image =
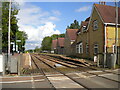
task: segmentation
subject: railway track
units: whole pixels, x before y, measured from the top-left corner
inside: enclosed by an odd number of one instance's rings
[[[79,69],[80,70],[81,68],[81,71],[92,70],[97,70],[97,69],[89,67],[89,66],[84,65],[79,62],[77,63],[78,62],[73,62],[66,60],[64,60],[52,57],[45,55],[40,55],[39,53],[40,57],[45,58],[48,60],[58,63],[70,68],[74,68],[75,67],[71,67],[67,65],[61,63],[61,62],[66,63],[71,65],[75,65],[73,66],[78,67],[74,69]]]
[[[91,71],[91,70],[98,70],[98,69],[93,69],[93,68],[84,65],[78,64],[69,61],[64,61],[64,60],[57,59],[46,55],[40,55],[40,57],[42,57],[43,60],[43,58],[47,60],[49,60],[53,62],[55,62],[59,64],[62,64],[64,66],[69,68],[72,68],[73,69],[73,71],[76,71],[76,72],[82,71],[82,72],[85,72],[89,74],[95,75],[102,78],[108,79],[120,83],[120,81],[118,80],[119,81],[113,80],[113,79],[110,79],[97,74],[99,74],[92,73],[88,71]],[[111,73],[119,76],[120,74],[117,74],[112,72],[108,72],[108,71],[102,70],[104,73],[108,73],[109,74],[110,73],[111,74]],[[64,63],[70,64],[76,66],[76,67],[70,67],[70,65],[67,65],[65,64],[65,65],[63,63],[60,63],[60,62],[64,62]],[[75,68],[76,70],[74,70]],[[58,61],[60,61],[58,62]],[[76,68],[76,67],[78,67]]]
[[[55,68],[54,65],[51,65],[50,62],[59,63],[57,64],[61,64],[66,68],[62,68],[65,69],[70,68],[68,69],[75,72],[73,73],[80,73],[81,71],[81,69],[79,69],[83,66],[81,65],[80,65],[68,62],[64,62],[64,64],[60,59],[59,62],[57,58],[57,61],[52,58],[46,56],[38,55],[31,55],[33,56],[46,65],[50,68],[54,70],[52,71],[56,71],[60,73],[58,74],[62,74],[72,80],[78,84],[82,86],[86,89],[91,89],[89,88],[85,85],[76,80],[77,79],[72,77],[74,76],[71,77],[70,73],[69,75],[67,71],[67,73],[63,70],[62,70],[59,68]],[[85,67],[88,68],[85,66],[84,68],[84,65],[82,71],[92,75],[92,76],[96,76],[97,77],[106,79],[112,81],[118,82],[119,84],[119,81],[117,81],[110,79],[100,76],[97,75],[90,72],[89,71],[90,70],[94,70],[90,68],[89,67],[87,72],[86,70],[84,70]],[[75,66],[77,67],[72,67]],[[65,64],[66,63],[68,64]],[[73,66],[70,66],[71,65]]]
[[[73,65],[80,68],[79,69],[77,68],[79,71],[80,69],[83,70],[85,72],[85,71],[89,71],[89,70],[100,70],[107,73],[113,73],[113,74],[120,75],[119,73],[118,74],[113,72],[109,72],[109,71],[95,67],[86,66],[86,65],[84,65],[81,63],[80,62],[75,62],[74,61],[72,62],[72,61],[68,61],[68,60],[67,61],[62,59],[59,59],[55,57],[52,57],[47,55],[44,55],[44,54],[36,54],[39,55],[40,57],[45,58],[48,60],[61,64],[61,62],[64,62],[64,63],[70,64],[70,65]],[[69,67],[69,66],[66,65],[65,66]],[[70,68],[74,68],[74,67],[70,67]],[[63,63],[62,65],[64,65]],[[59,61],[59,62],[58,61]],[[75,69],[76,69],[76,68]],[[83,68],[83,69],[82,68]],[[86,69],[86,70],[85,70]]]
[[[88,88],[75,80],[67,75],[63,72],[58,70],[59,69],[54,68],[54,65],[51,65],[46,62],[45,62],[43,58],[40,58],[36,56],[32,55],[33,58],[33,56],[40,61],[41,64],[41,62],[45,64],[45,66],[49,68],[49,70],[50,68],[52,72],[53,70],[52,74],[54,74],[59,75],[57,76],[62,75],[70,79],[74,82],[81,86],[81,87],[85,87],[84,88],[89,90],[89,88]],[[49,77],[49,74],[47,72],[46,74],[44,74],[47,78],[47,73],[48,75]],[[43,70],[44,73],[47,71]],[[35,62],[34,61],[34,63],[35,63]],[[53,73],[53,72],[54,72],[55,73]],[[51,74],[51,73],[50,72],[50,74]]]
[[[32,64],[32,68],[37,68],[35,69],[40,72],[39,73],[41,76],[42,74],[45,80],[46,80],[48,84],[50,84],[53,89],[54,90],[55,90],[55,88],[51,82],[49,80],[45,74],[43,69],[39,67],[42,67],[43,65],[42,66],[43,62],[36,60],[36,58],[35,57],[31,55],[31,59],[34,64],[34,67],[33,66]],[[32,77],[34,73],[31,72]],[[34,79],[33,78],[33,80],[34,80]]]

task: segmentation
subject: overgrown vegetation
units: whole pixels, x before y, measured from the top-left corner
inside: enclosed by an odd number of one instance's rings
[[[27,34],[25,32],[21,31],[19,31],[19,28],[17,24],[18,22],[18,18],[15,16],[18,15],[19,9],[18,4],[14,2],[12,2],[12,3],[11,18],[10,16],[11,20],[11,28],[10,35],[11,33],[10,41],[15,43],[15,47],[17,44],[19,46],[18,50],[19,48],[19,51],[23,51],[26,49],[24,47],[26,39],[27,39]],[[8,15],[9,17],[9,2],[2,2],[2,50],[3,52],[7,52],[8,46],[8,26],[9,22],[8,24],[9,19]],[[16,40],[20,40],[22,42],[20,43],[16,43]],[[12,50],[12,44],[11,46],[11,52]]]
[[[67,29],[80,29],[80,26],[78,21],[77,20],[73,20],[75,21],[69,25],[71,26],[67,26]]]
[[[54,40],[60,37],[65,37],[65,34],[61,34],[57,35],[59,34],[53,34],[55,35],[45,37],[42,42],[41,47],[42,52],[43,51],[46,50],[47,51],[51,51],[51,48],[52,40]]]

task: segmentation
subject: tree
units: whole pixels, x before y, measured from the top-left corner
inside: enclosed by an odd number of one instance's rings
[[[19,31],[17,32],[16,33],[16,40],[20,40],[22,42],[17,42],[15,43],[19,46],[18,49],[19,51],[23,52],[25,49],[25,47],[24,47],[28,36],[27,35],[24,31]]]
[[[54,40],[60,37],[65,37],[65,34],[54,34],[51,36],[45,37],[42,42],[41,46],[41,50],[44,50],[51,51],[52,40]]]
[[[26,44],[25,43],[25,41],[27,38],[26,39],[27,34],[26,36],[25,32],[22,32],[17,29],[19,29],[17,24],[18,22],[18,18],[15,16],[17,15],[19,11],[18,4],[14,2],[10,3],[12,4],[11,13],[11,18],[10,16],[11,22],[11,26],[10,35],[11,33],[10,41],[15,43],[17,38],[20,38],[18,39],[23,40],[22,45]],[[3,52],[7,52],[8,44],[8,26],[9,16],[8,18],[9,14],[9,2],[2,2],[2,36],[3,34],[2,39],[2,50]],[[20,37],[20,35],[24,36],[25,37]]]
[[[60,37],[65,37],[65,34],[54,34],[50,37],[52,37],[52,40],[54,40]]]
[[[67,26],[67,29],[79,29],[80,27],[79,22],[76,20],[74,20],[74,23],[71,23],[70,26]]]
[[[41,47],[40,49],[37,45],[34,50],[34,52],[38,52],[38,54],[41,50]]]
[[[48,36],[49,37],[45,37],[43,40],[41,45],[43,46],[41,47],[43,51],[44,50],[50,51],[51,49],[52,38]]]

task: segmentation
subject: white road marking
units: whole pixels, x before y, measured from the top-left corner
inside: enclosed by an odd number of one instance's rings
[[[23,81],[12,81],[4,82],[0,82],[0,84],[11,83],[21,83],[28,82],[32,82],[32,80],[27,80]],[[34,82],[43,81],[46,79],[41,79],[39,80],[34,80]]]
[[[110,73],[105,73],[107,74],[97,75],[99,76],[110,75],[114,75]]]
[[[45,76],[53,76],[60,75],[64,75],[62,74],[50,74]]]
[[[0,78],[14,78],[25,77],[32,77],[30,76],[10,76],[6,77],[2,76],[4,77],[1,76]],[[45,76],[43,75],[34,75],[36,76],[31,76],[34,77]]]
[[[32,88],[35,88],[34,78],[31,76]]]
[[[88,71],[89,73],[100,72],[104,72],[102,71]]]

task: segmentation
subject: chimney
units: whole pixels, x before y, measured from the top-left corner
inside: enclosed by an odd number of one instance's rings
[[[100,1],[99,4],[104,5],[106,5],[106,2],[104,1]]]

